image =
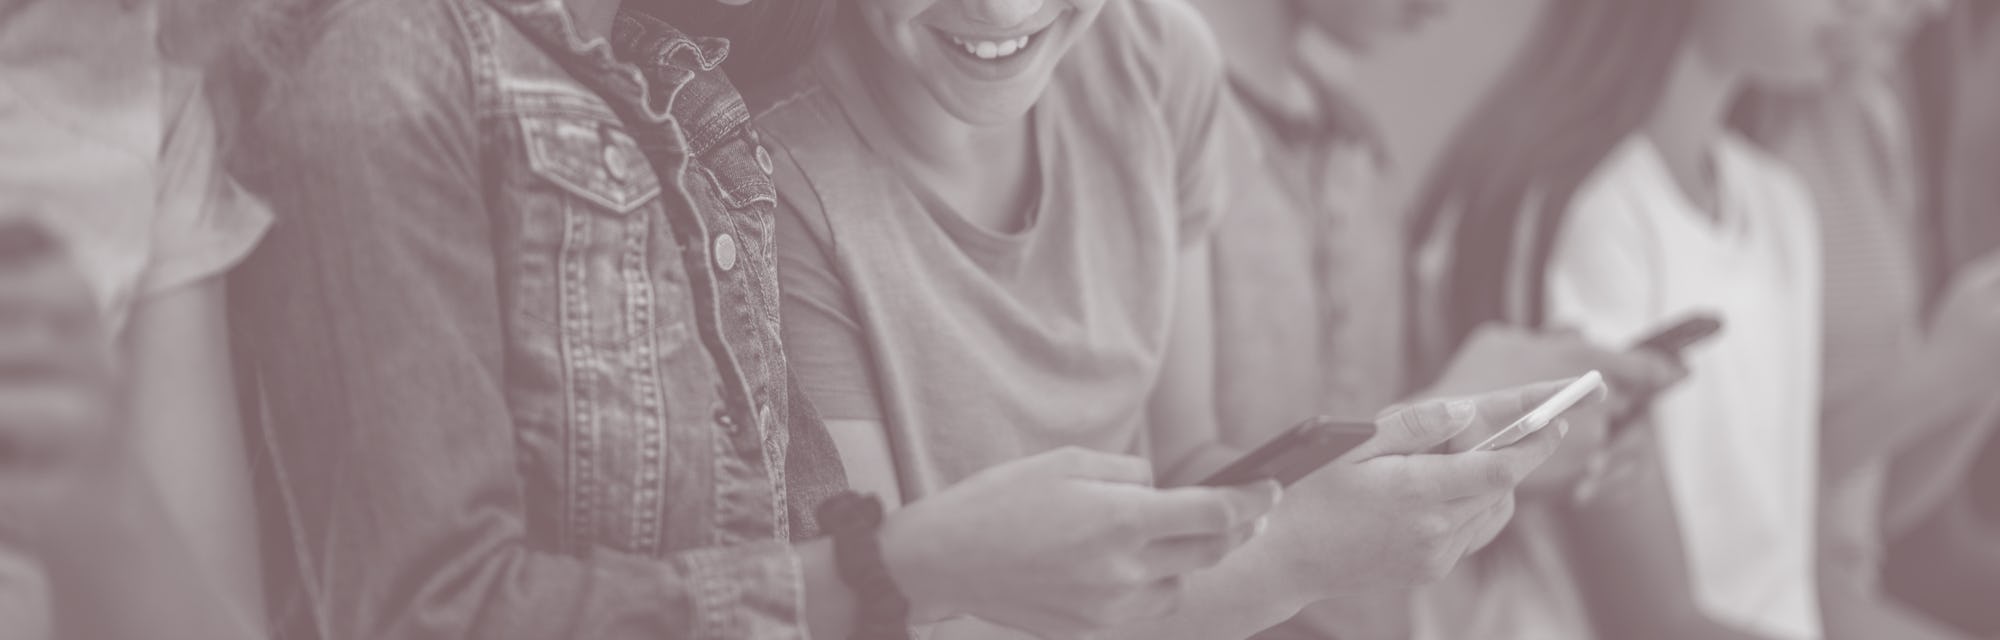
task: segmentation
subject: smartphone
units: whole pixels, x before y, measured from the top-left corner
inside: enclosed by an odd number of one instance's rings
[[[1719,333],[1724,324],[1718,317],[1708,314],[1697,314],[1682,320],[1643,339],[1633,346],[1633,351],[1648,351],[1678,360],[1687,348],[1710,338]]]
[[[1593,370],[1578,378],[1504,428],[1473,447],[1470,451],[1489,451],[1510,445],[1542,429],[1584,400],[1594,395],[1601,395],[1607,390],[1601,373]]]
[[[1303,421],[1199,483],[1208,486],[1236,486],[1273,479],[1286,487],[1292,484],[1359,446],[1375,435],[1376,429],[1374,423],[1342,421],[1323,416]]]
[[[1718,335],[1724,326],[1721,319],[1711,314],[1701,313],[1683,319],[1639,341],[1632,347],[1631,351],[1649,351],[1681,363],[1685,349]],[[1629,429],[1651,401],[1648,397],[1639,399],[1629,405],[1628,409],[1608,421],[1607,437],[1615,439]]]

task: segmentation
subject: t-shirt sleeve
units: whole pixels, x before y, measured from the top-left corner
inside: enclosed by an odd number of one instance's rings
[[[270,225],[272,217],[264,203],[240,187],[225,171],[215,117],[202,95],[200,83],[193,75],[172,75],[168,78],[165,139],[162,144],[156,199],[158,217],[152,222],[153,252],[140,286],[140,296],[151,296],[222,273],[245,257]]]
[[[1227,79],[1222,50],[1202,17],[1191,6],[1176,0],[1140,0],[1132,4],[1141,24],[1142,41],[1149,50],[1140,59],[1154,62],[1161,112],[1176,150],[1176,181],[1182,247],[1204,240],[1222,218],[1230,198],[1224,169],[1232,162],[1254,162],[1255,133],[1235,110],[1221,108]]]
[[[782,292],[782,334],[787,360],[801,388],[826,420],[883,420],[862,325],[850,291],[835,266],[831,230],[816,201],[796,194],[794,189],[782,189],[777,215],[778,268]],[[802,176],[787,160],[779,160],[776,173],[780,183],[796,185]]]
[[[1546,284],[1546,319],[1551,326],[1574,329],[1593,342],[1603,345],[1627,345],[1650,329],[1658,313],[1656,280],[1659,274],[1648,241],[1657,232],[1648,226],[1644,214],[1612,193],[1583,194],[1575,200],[1554,245],[1544,277]]]

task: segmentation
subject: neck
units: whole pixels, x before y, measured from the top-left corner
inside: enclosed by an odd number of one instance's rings
[[[608,38],[613,26],[617,12],[624,0],[566,0],[566,4],[577,29],[586,40],[594,38]]]
[[[989,164],[996,150],[1026,146],[1027,118],[999,125],[977,125],[960,120],[935,99],[916,77],[897,69],[900,64],[881,51],[865,26],[856,24],[839,30],[840,35],[830,39],[831,54],[823,59],[831,76],[827,85],[872,146],[893,148],[889,156],[913,158],[912,167],[946,172],[952,167]]]
[[[1298,73],[1296,47],[1300,28],[1295,15],[1287,3],[1270,0],[1201,0],[1193,3],[1206,17],[1227,57],[1231,75],[1260,95],[1283,104],[1296,106],[1310,97]]]
[[[1672,70],[1659,106],[1646,125],[1645,132],[1664,160],[1669,170],[1693,202],[1701,203],[1712,202],[1715,188],[1711,167],[1711,151],[1725,133],[1727,112],[1738,92],[1741,79],[1717,69],[1692,48],[1685,48]]]

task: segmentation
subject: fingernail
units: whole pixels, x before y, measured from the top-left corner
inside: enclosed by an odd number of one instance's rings
[[[1570,425],[1566,419],[1558,418],[1555,422],[1559,436],[1565,436],[1568,434]]]
[[[1268,529],[1270,517],[1265,516],[1257,519],[1254,523],[1251,538],[1255,538],[1260,536]]]
[[[1454,425],[1461,427],[1469,425],[1477,413],[1476,403],[1470,399],[1456,399],[1447,402],[1445,407],[1448,415]]]
[[[55,240],[38,222],[24,218],[17,218],[0,224],[0,263],[14,264],[40,258],[46,255],[55,248]]]

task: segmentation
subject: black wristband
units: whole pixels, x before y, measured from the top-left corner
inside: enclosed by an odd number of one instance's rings
[[[909,602],[894,582],[883,560],[878,535],[885,514],[881,501],[874,496],[848,492],[831,497],[819,506],[816,512],[822,529],[832,535],[837,574],[857,597],[857,611],[850,640],[909,640]]]

